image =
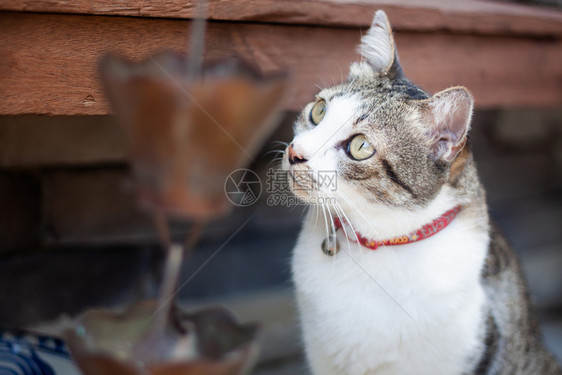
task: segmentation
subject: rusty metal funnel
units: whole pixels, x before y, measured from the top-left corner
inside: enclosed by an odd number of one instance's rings
[[[284,76],[264,78],[245,65],[235,60],[225,61],[204,66],[199,76],[191,78],[188,73],[188,63],[186,58],[171,52],[164,52],[139,63],[128,62],[112,55],[106,56],[101,63],[101,75],[105,88],[119,121],[125,130],[138,191],[142,203],[168,214],[184,216],[194,219],[208,219],[226,213],[228,206],[223,187],[227,175],[250,162],[254,154],[273,129],[278,109],[286,87]]]

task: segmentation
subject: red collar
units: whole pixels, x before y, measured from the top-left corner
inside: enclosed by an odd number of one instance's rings
[[[412,232],[408,235],[382,240],[371,240],[364,237],[359,233],[355,232],[359,243],[365,247],[375,250],[380,246],[388,246],[405,244],[419,241],[431,237],[449,225],[461,210],[461,206],[459,205],[450,210],[431,222]],[[342,221],[338,218],[334,218],[334,224],[336,231],[342,227]],[[343,222],[346,223],[345,219]]]

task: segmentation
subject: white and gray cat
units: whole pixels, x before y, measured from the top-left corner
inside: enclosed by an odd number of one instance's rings
[[[473,102],[471,94],[463,87],[453,87],[430,96],[406,79],[398,61],[391,29],[385,13],[378,11],[359,48],[363,60],[351,65],[348,80],[340,85],[320,91],[315,101],[306,106],[294,124],[295,136],[283,159],[282,166],[293,177],[293,192],[305,201],[322,198],[325,204],[313,206],[306,218],[294,251],[292,267],[308,362],[314,375],[421,374],[561,374],[559,366],[542,344],[536,320],[532,313],[518,262],[507,244],[490,223],[483,189],[478,179],[468,140]],[[323,184],[319,174],[328,171],[337,171],[337,188]],[[304,172],[313,177],[304,179],[297,176]]]

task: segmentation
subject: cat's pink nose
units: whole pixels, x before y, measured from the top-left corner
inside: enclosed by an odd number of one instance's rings
[[[288,150],[288,159],[290,164],[294,164],[306,162],[308,160],[302,156],[302,155],[295,151],[293,144],[290,144]]]

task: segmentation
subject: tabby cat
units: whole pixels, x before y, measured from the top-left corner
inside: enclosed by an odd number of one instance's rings
[[[323,200],[323,204],[311,205],[294,251],[292,268],[307,358],[314,375],[420,374],[561,374],[559,366],[543,345],[517,260],[504,239],[490,222],[483,188],[479,182],[468,139],[473,103],[472,95],[463,87],[448,88],[431,96],[416,86],[404,76],[398,60],[391,28],[384,12],[378,11],[359,48],[363,60],[351,65],[348,81],[319,92],[315,101],[305,107],[294,125],[295,137],[285,152],[281,167],[291,175],[293,193],[306,202]],[[338,185],[325,184],[321,174],[336,171]]]

